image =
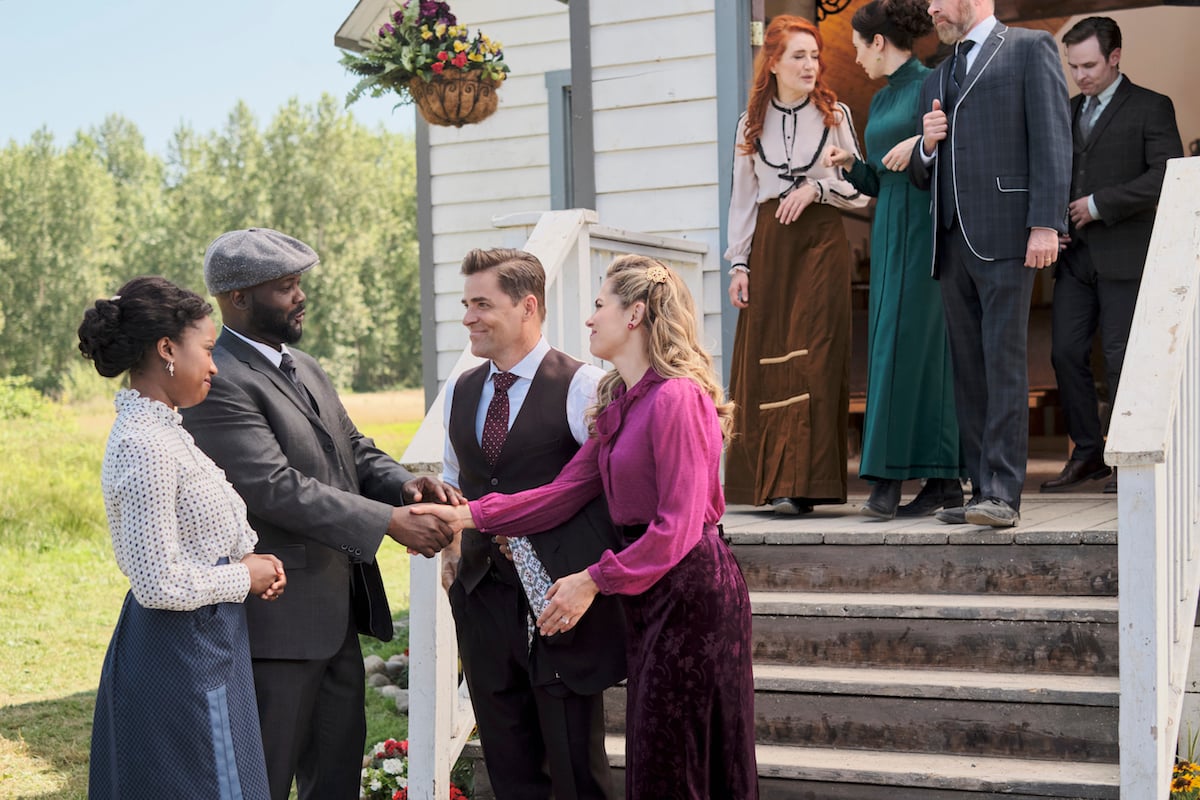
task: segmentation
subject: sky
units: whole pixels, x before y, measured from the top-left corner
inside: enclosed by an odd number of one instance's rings
[[[173,132],[185,122],[201,133],[221,128],[238,99],[246,101],[263,128],[281,105],[294,96],[309,104],[328,92],[342,101],[356,80],[338,63],[340,52],[332,43],[336,31],[355,6],[355,0],[81,0],[0,0],[0,147],[28,141],[32,133],[45,126],[61,146],[71,143],[76,132],[97,125],[114,112],[133,122],[143,134],[147,149],[165,156]],[[394,101],[366,96],[349,108],[360,122],[398,132],[411,132],[414,126],[412,105],[393,109]]]

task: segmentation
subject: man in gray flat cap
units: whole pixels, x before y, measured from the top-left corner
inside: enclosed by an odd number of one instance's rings
[[[247,505],[249,521],[259,535],[258,551],[277,555],[289,573],[289,592],[277,602],[246,604],[261,729],[272,800],[287,800],[294,776],[301,800],[355,800],[358,796],[365,735],[364,672],[358,632],[389,640],[392,636],[391,617],[375,555],[385,535],[416,552],[431,557],[452,540],[451,531],[428,516],[411,516],[404,504],[423,499],[457,503],[460,495],[434,478],[416,478],[357,431],[328,377],[314,358],[290,346],[301,339],[306,303],[301,276],[319,262],[317,254],[305,244],[276,230],[255,228],[224,233],[209,246],[204,260],[205,282],[221,308],[224,326],[213,353],[219,372],[204,403],[184,411],[184,424],[199,445],[224,471]]]

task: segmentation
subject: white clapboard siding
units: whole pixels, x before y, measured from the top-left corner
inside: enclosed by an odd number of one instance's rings
[[[546,169],[537,167],[518,169],[488,170],[485,180],[477,174],[462,172],[432,178],[431,200],[434,205],[447,205],[467,199],[477,202],[484,201],[545,196],[550,191]]]
[[[711,54],[669,61],[642,62],[607,67],[594,73],[593,86],[593,108],[597,111],[693,100],[705,100],[714,98],[715,86],[707,77],[715,75],[715,56]]]
[[[602,221],[615,227],[664,235],[663,231],[673,231],[672,236],[684,238],[700,238],[687,233],[694,231],[719,230],[717,193],[706,191],[704,187],[686,187],[679,189],[673,189],[612,193],[597,196],[597,213]]]
[[[681,58],[712,55],[715,51],[715,31],[712,10],[672,17],[639,20],[598,25],[593,24],[591,42],[593,70],[634,60],[645,61],[649,57],[665,61]]]
[[[632,150],[599,152],[595,156],[597,192],[601,194],[625,191],[657,190],[695,186],[707,186],[716,180],[717,142],[700,143]]]
[[[498,170],[529,167],[547,167],[549,162],[549,135],[532,135],[492,141],[488,153],[487,166]],[[474,161],[479,152],[479,145],[473,142],[440,145],[432,151],[430,160],[431,172],[435,175],[446,175],[467,172],[477,175],[480,165]]]
[[[443,233],[459,233],[467,231],[480,231],[490,229],[492,216],[524,212],[532,210],[544,210],[550,208],[550,198],[547,194],[525,198],[516,198],[482,202],[468,202],[433,206],[432,211],[433,231],[436,236]]]
[[[594,138],[597,152],[655,147],[668,147],[684,144],[716,141],[717,115],[715,100],[700,100],[645,107],[638,107],[596,112],[594,116]]]
[[[628,22],[661,18],[673,18],[697,12],[712,12],[714,0],[657,0],[651,3],[644,0],[603,0],[603,2],[592,2],[590,9],[590,20],[593,27],[620,22]]]
[[[444,264],[451,265],[457,275],[462,257],[465,253],[474,248],[486,249],[500,247],[519,246],[525,242],[523,238],[516,242],[508,232],[493,227],[484,230],[440,235],[435,242],[433,254],[434,263],[440,266]],[[441,318],[440,313],[437,318]]]

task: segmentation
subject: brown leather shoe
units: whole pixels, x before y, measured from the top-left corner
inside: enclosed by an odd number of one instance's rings
[[[1072,458],[1066,464],[1057,477],[1041,484],[1040,489],[1041,493],[1051,493],[1064,491],[1088,480],[1094,480],[1106,477],[1111,474],[1111,469],[1099,459],[1085,461]]]

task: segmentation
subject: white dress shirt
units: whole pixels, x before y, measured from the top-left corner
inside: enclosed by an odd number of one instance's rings
[[[965,54],[966,70],[969,73],[983,48],[983,44],[991,34],[998,21],[996,17],[992,15],[983,20],[970,30],[960,43],[970,40],[976,44]],[[925,153],[924,141],[922,138],[920,156],[926,165],[933,163],[937,155],[937,147],[932,154]],[[921,109],[922,115],[931,109]]]
[[[1124,79],[1123,74],[1118,73],[1117,78],[1099,94],[1095,96],[1097,103],[1097,108],[1092,114],[1092,131],[1094,131],[1096,123],[1115,94],[1118,87]],[[1088,195],[1087,200],[1089,212],[1094,221],[1098,221],[1102,219],[1094,200],[1094,195]]]
[[[605,372],[592,364],[584,364],[574,375],[569,386],[566,402],[566,415],[573,437],[581,445],[588,439],[588,433],[585,412],[595,401],[597,384]],[[518,377],[509,390],[509,416],[508,425],[510,429],[521,409],[540,364],[551,348],[543,335],[529,353],[509,371]],[[457,379],[446,384],[444,416],[446,430],[444,448],[442,480],[459,489],[460,463],[449,436],[449,423]],[[495,393],[492,376],[500,371],[492,361],[488,376],[484,383],[476,415],[475,434],[477,442],[481,440],[487,409]]]
[[[275,349],[269,345],[249,338],[235,330],[227,325],[223,325],[223,329],[238,337],[262,354],[277,368],[281,368],[282,354],[288,352],[286,344],[280,344],[280,350]]]

